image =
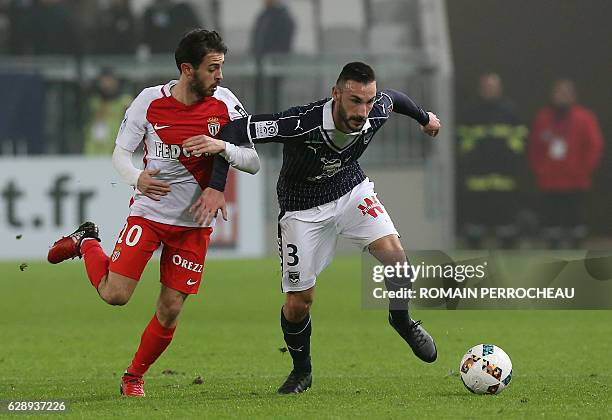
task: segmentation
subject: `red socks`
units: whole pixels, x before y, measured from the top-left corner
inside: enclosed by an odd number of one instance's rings
[[[91,283],[97,291],[97,289],[103,277],[108,274],[109,260],[108,256],[105,254],[98,241],[94,239],[90,239],[82,242],[80,251],[84,258],[87,274]]]
[[[165,350],[172,340],[174,332],[176,327],[168,328],[163,327],[159,322],[155,314],[142,334],[140,344],[131,364],[127,370],[129,374],[142,377],[149,368]],[[102,249],[99,243],[95,240],[87,240],[82,243],[80,251],[84,258],[87,274],[92,285],[97,289],[101,281],[108,273],[109,259]]]
[[[165,350],[172,340],[174,332],[176,327],[168,328],[163,327],[159,322],[155,314],[144,331],[142,335],[139,347],[130,365],[127,370],[129,374],[142,377],[149,368]],[[108,273],[109,259],[102,249],[97,240],[87,240],[82,243],[80,251],[84,258],[87,274],[92,285],[97,289],[101,281]]]
[[[140,345],[130,365],[127,370],[129,374],[141,377],[145,374],[148,369],[165,350],[172,340],[176,326],[171,328],[164,328],[159,322],[155,313],[142,335]]]

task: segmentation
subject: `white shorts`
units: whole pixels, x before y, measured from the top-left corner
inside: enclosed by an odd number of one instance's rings
[[[279,254],[281,259],[282,273],[281,287],[283,292],[302,291],[315,286],[317,276],[330,264],[334,256],[338,235],[347,238],[361,250],[365,249],[371,243],[385,236],[398,233],[383,205],[377,199],[373,183],[367,178],[348,193],[338,199],[320,206],[304,210],[281,213],[279,221]]]

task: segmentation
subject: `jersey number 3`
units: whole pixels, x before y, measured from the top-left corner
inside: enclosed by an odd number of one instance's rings
[[[298,247],[294,244],[287,244],[288,254],[287,254],[291,259],[292,260],[287,262],[287,265],[291,267],[297,265],[299,262],[299,258],[297,254],[298,250]]]

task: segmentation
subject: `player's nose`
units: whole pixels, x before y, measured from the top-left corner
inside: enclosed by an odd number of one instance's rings
[[[360,104],[358,110],[358,116],[362,118],[366,118],[369,113],[368,104]]]

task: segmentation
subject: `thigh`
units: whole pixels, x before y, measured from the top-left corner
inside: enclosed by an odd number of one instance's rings
[[[109,271],[106,282],[100,284],[98,291],[103,298],[111,296],[118,297],[126,302],[130,299],[138,283],[138,281],[126,276],[110,271]]]
[[[332,260],[334,255],[337,238],[332,212],[333,206],[326,205],[307,210],[282,213],[279,218],[279,254],[281,261],[282,276],[281,287],[283,292],[295,292],[309,289],[315,285],[317,277]]]
[[[196,294],[200,286],[207,250],[210,240],[210,236],[212,232],[212,228],[184,228],[168,226],[162,238],[163,248],[160,263],[160,282],[167,287],[186,294]]]
[[[113,251],[110,257],[109,272],[138,281],[147,263],[150,259],[153,253],[160,246],[160,240],[159,233],[152,222],[146,219],[140,217],[130,216],[120,233]]]
[[[376,240],[389,235],[399,235],[391,219],[384,206],[379,200],[374,190],[374,184],[367,179],[354,188],[351,193],[340,200],[336,216],[338,233],[349,240],[362,250]]]

